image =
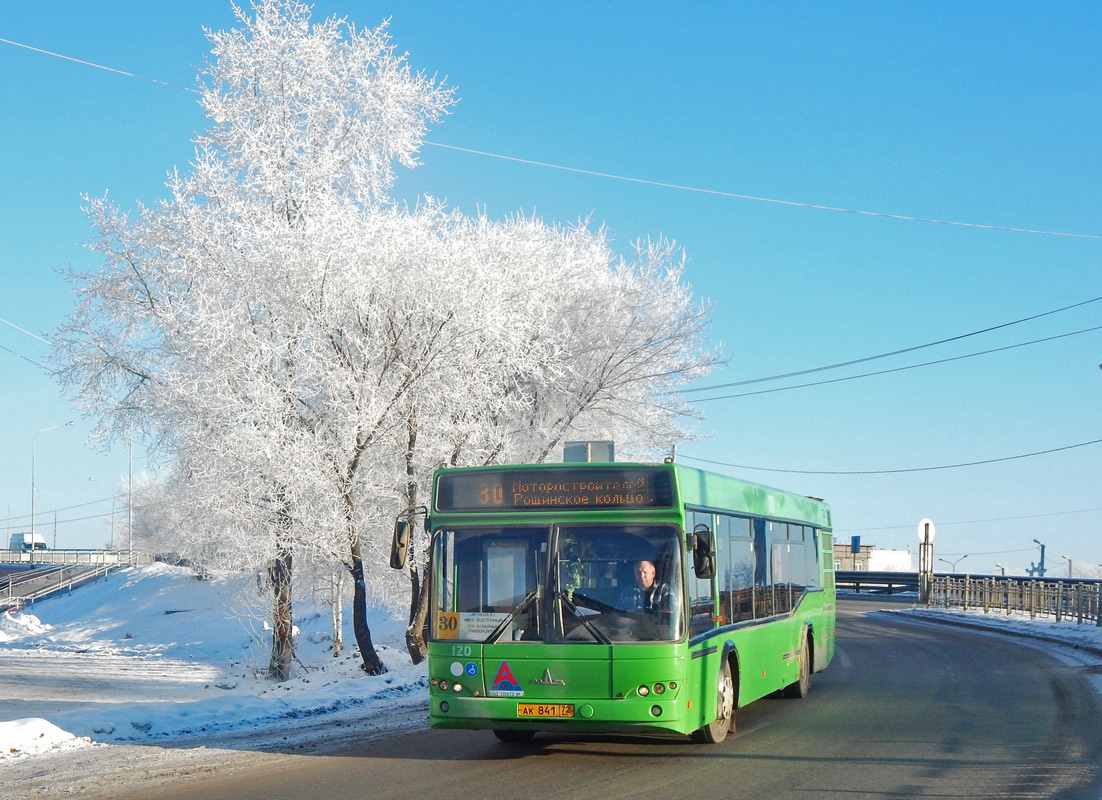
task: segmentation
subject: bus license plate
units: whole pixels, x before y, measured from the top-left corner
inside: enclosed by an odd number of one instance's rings
[[[574,704],[550,704],[528,703],[518,703],[518,717],[523,718],[574,718]]]

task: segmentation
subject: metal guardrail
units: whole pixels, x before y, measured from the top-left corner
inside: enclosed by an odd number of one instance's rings
[[[1062,620],[1075,620],[1078,624],[1091,623],[1102,628],[1102,580],[1068,579],[1044,581],[1028,578],[949,576],[935,576],[931,585],[929,605],[933,607],[960,607],[966,609],[982,609],[986,614],[991,611],[1028,613],[1031,619],[1041,616],[1052,617],[1058,622]]]
[[[120,568],[119,565],[61,565],[54,567],[48,567],[23,570],[0,580],[0,612],[27,607],[38,601],[54,595],[71,592],[73,589],[107,576],[111,570]]]
[[[872,593],[891,594],[902,592],[917,592],[919,585],[919,575],[915,572],[835,571],[835,584],[838,589]]]
[[[6,574],[0,578],[0,612],[32,605],[36,601],[61,593],[67,593],[80,586],[107,576],[112,570],[153,562],[152,556],[137,551],[80,549],[24,551],[7,549],[0,551],[0,566]]]
[[[151,563],[154,559],[149,555],[138,551],[122,550],[77,549],[24,551],[23,550],[0,550],[0,564],[94,564],[118,566],[131,566]]]

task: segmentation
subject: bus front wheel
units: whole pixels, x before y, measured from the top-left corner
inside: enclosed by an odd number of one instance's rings
[[[735,730],[735,688],[731,670],[730,662],[725,662],[718,686],[717,701],[717,718],[692,733],[692,740],[701,743],[718,743],[723,741],[727,736],[729,732]]]

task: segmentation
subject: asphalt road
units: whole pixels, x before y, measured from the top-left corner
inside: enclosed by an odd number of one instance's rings
[[[331,798],[465,798],[735,798],[1052,798],[1098,800],[1102,795],[1102,703],[1087,682],[1099,669],[1063,663],[1035,647],[962,629],[905,623],[884,614],[866,614],[882,601],[866,599],[840,603],[838,657],[824,673],[816,674],[807,700],[765,699],[739,711],[738,731],[719,746],[632,737],[542,736],[526,747],[501,744],[488,732],[419,731],[349,745],[343,751],[326,755],[280,756],[254,769],[194,779],[156,791],[157,799],[324,800]]]

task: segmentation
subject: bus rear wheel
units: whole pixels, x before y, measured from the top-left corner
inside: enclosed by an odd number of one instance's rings
[[[493,729],[493,734],[502,742],[512,744],[524,744],[530,742],[534,736],[534,731],[526,730]]]
[[[730,662],[725,662],[718,687],[717,706],[717,718],[691,734],[693,741],[700,743],[720,743],[726,738],[729,732],[735,730],[735,688],[731,670]]]
[[[805,635],[799,653],[799,677],[796,681],[784,687],[782,691],[784,698],[802,699],[807,696],[810,690],[811,675],[810,650],[807,637]]]

